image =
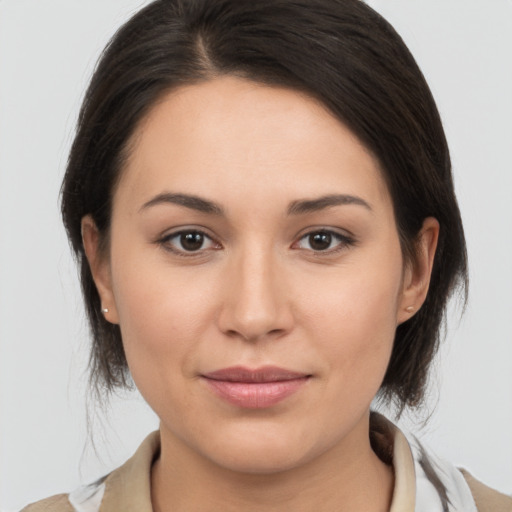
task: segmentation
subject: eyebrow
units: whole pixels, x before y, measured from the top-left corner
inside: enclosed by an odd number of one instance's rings
[[[369,203],[357,196],[342,194],[336,194],[334,195],[328,195],[313,199],[296,200],[290,203],[287,211],[288,215],[298,215],[320,211],[330,207],[344,205],[359,205],[371,211],[373,211]],[[216,203],[198,196],[180,193],[163,193],[156,196],[144,204],[140,209],[142,211],[153,206],[165,204],[174,204],[204,213],[222,216],[224,212],[223,208]]]
[[[174,204],[202,212],[207,214],[222,215],[224,214],[223,210],[220,206],[213,202],[194,195],[175,193],[163,193],[156,196],[147,202],[141,207],[140,211],[144,210],[153,206],[164,204]]]
[[[369,203],[357,196],[342,194],[338,194],[334,195],[328,195],[313,199],[300,200],[294,201],[289,205],[288,212],[289,215],[298,215],[308,213],[316,212],[330,207],[342,205],[357,205],[362,206],[370,211],[373,211]]]

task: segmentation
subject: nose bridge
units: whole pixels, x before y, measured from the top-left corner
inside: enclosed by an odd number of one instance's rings
[[[222,329],[232,335],[237,334],[247,340],[256,340],[271,334],[275,336],[285,332],[291,327],[291,313],[284,290],[283,283],[284,276],[280,270],[279,259],[273,250],[254,243],[247,245],[234,254],[229,266],[229,295],[226,299],[222,313]]]

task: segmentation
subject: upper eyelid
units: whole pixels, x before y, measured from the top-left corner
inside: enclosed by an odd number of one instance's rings
[[[321,232],[328,233],[338,236],[342,238],[354,240],[356,235],[354,235],[346,229],[338,228],[323,226],[314,226],[300,232],[296,239],[299,240],[307,236],[312,234]]]
[[[184,233],[199,233],[209,238],[215,242],[218,238],[211,234],[206,228],[200,227],[179,227],[181,228],[176,228],[166,231],[159,235],[158,240],[162,240],[169,239],[175,237]]]
[[[182,231],[173,232],[163,236],[162,238],[165,239],[172,239],[181,235],[189,233],[197,233],[213,241],[215,241],[214,237],[211,236],[207,233],[203,231],[197,230],[180,230]]]

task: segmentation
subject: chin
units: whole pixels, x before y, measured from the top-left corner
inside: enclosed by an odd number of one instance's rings
[[[321,447],[310,446],[303,435],[298,432],[284,432],[274,431],[270,428],[263,428],[259,429],[237,429],[239,432],[233,432],[221,439],[210,439],[207,449],[209,453],[202,452],[217,465],[231,471],[248,474],[269,474],[288,471],[297,467],[312,459],[322,451]]]
[[[271,446],[266,446],[254,447],[254,449],[245,449],[224,451],[220,457],[212,461],[227,470],[242,474],[259,475],[269,475],[282,472],[290,471],[304,463],[304,456],[301,451],[292,448]]]

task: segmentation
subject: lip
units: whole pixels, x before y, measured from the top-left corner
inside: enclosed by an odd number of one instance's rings
[[[214,393],[233,405],[244,408],[253,409],[267,408],[277,404],[300,390],[308,381],[311,375],[293,371],[273,366],[268,366],[252,369],[240,366],[236,366],[215,371],[202,375],[205,382]]]

